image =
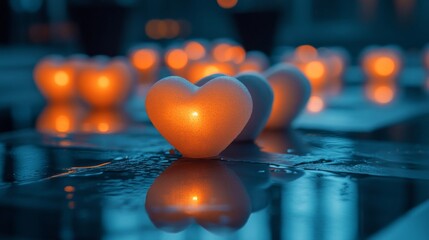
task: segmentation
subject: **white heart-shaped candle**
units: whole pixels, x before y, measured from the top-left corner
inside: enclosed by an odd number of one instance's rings
[[[154,126],[166,139],[171,144],[186,157],[195,158],[200,158],[216,156],[228,146],[239,134],[243,129],[250,117],[252,110],[252,100],[249,92],[244,85],[234,78],[223,76],[218,77],[201,87],[194,85],[187,80],[179,77],[174,76],[162,79],[153,85],[149,91],[146,100],[146,107],[147,113]]]
[[[308,79],[306,78],[304,74],[295,67],[289,64],[279,64],[267,70],[264,74],[272,88],[274,93],[274,99],[271,113],[267,123],[266,128],[271,129],[279,129],[288,128],[296,117],[306,105],[311,93],[311,86]]]
[[[235,78],[245,85],[250,94],[252,98],[253,104],[253,110],[250,118],[248,122],[242,131],[235,140],[238,141],[253,141],[260,133],[264,128],[270,114],[273,102],[273,92],[268,82],[262,75],[255,73],[248,72],[237,75]],[[215,74],[202,79],[195,84],[198,86],[202,86],[222,75],[220,74]]]

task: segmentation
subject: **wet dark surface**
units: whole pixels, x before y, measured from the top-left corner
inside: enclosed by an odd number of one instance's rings
[[[97,134],[45,135],[29,130],[3,134],[1,138],[0,231],[2,237],[33,238],[46,238],[171,239],[342,239],[365,238],[386,227],[411,209],[429,198],[428,163],[429,150],[424,146],[352,139],[305,132],[266,132],[257,140],[257,144],[244,143],[231,145],[222,155],[220,159],[181,159],[151,126],[147,124],[130,132],[103,135]]]

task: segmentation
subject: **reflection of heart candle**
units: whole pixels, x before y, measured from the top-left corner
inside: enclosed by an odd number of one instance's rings
[[[83,121],[82,126],[82,131],[89,133],[99,133],[101,134],[112,133],[120,131],[125,128],[126,120],[124,117],[125,113],[123,113],[114,109],[109,109],[107,110],[104,109],[100,110],[90,111]]]
[[[156,45],[150,45],[146,44],[144,45],[140,45],[136,46],[130,50],[130,54],[129,55],[131,64],[136,70],[138,74],[139,78],[139,82],[144,83],[151,83],[157,79],[160,65],[160,48]]]
[[[244,85],[234,78],[228,77],[220,76],[199,88],[181,77],[171,77],[165,78],[155,83],[148,93],[146,100],[146,106],[147,114],[157,130],[165,137],[167,141],[179,150],[184,156],[193,158],[210,157],[216,156],[230,144],[238,135],[243,129],[250,117],[252,110],[252,100],[249,92]]]
[[[43,111],[39,116],[37,122],[36,127],[39,132],[51,134],[66,134],[76,132],[79,130],[80,122],[83,114],[83,110],[78,106],[73,104],[63,103],[54,103],[56,104],[51,104],[45,107]]]
[[[392,47],[384,47],[378,48],[372,47],[364,51],[362,55],[362,66],[363,70],[368,77],[373,78],[381,79],[392,80],[398,75],[401,69],[401,57],[400,50],[396,48]]]
[[[367,83],[365,87],[366,94],[369,100],[381,105],[385,105],[391,103],[394,99],[396,92],[396,87],[394,83],[392,82],[382,82],[372,79],[370,79]]]
[[[52,56],[44,59],[39,62],[35,68],[34,72],[34,76],[36,84],[39,89],[46,99],[53,101],[61,101],[70,100],[76,96],[76,76],[81,66],[83,59],[77,59],[70,61],[68,61],[61,57],[56,56]]]
[[[123,59],[117,58],[107,62],[93,61],[81,69],[78,80],[78,87],[79,93],[83,100],[93,107],[114,107],[124,103],[130,94],[134,81],[134,74],[133,70],[127,61]]]
[[[147,193],[145,206],[151,220],[155,226],[169,232],[177,232],[183,230],[194,220],[199,224],[210,231],[223,230],[234,230],[243,226],[247,220],[251,212],[250,200],[243,185],[238,177],[230,170],[219,161],[206,159],[198,161],[183,159],[179,159],[164,171],[154,182]]]

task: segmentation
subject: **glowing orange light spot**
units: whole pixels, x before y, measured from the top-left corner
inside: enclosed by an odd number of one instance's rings
[[[139,49],[141,50],[137,50],[132,56],[131,60],[133,65],[137,68],[141,70],[146,70],[154,66],[156,62],[157,58],[157,55],[154,50],[148,49]]]
[[[105,88],[109,87],[110,83],[110,80],[105,76],[101,76],[97,79],[97,83],[100,88]]]
[[[374,91],[374,96],[373,96],[375,101],[381,104],[386,104],[392,101],[394,97],[394,92],[392,88],[387,86],[378,86]]]
[[[55,73],[54,77],[54,81],[57,85],[62,86],[66,86],[69,82],[69,77],[67,73],[63,71],[59,71]]]
[[[391,75],[395,70],[395,61],[388,57],[380,57],[374,61],[374,69],[375,73],[381,76],[385,77]]]
[[[312,61],[308,63],[307,63],[304,68],[304,72],[307,77],[311,79],[318,79],[322,78],[325,74],[326,71],[325,68],[324,64],[319,61]]]
[[[218,44],[213,50],[213,56],[215,59],[216,60],[220,62],[225,62],[231,60],[231,56],[232,55],[228,54],[228,49],[229,51],[230,45],[228,44]]]
[[[193,60],[197,60],[202,58],[205,56],[206,52],[206,51],[203,45],[197,42],[193,41],[186,44],[185,49],[186,54],[187,54],[189,59]]]
[[[192,199],[194,201],[198,201],[198,196],[193,196]]]
[[[62,132],[60,133],[68,132],[70,130],[71,126],[71,122],[69,118],[67,116],[63,115],[60,115],[56,117],[55,122],[55,128],[57,132]]]
[[[242,72],[247,71],[251,71],[262,72],[262,67],[259,63],[252,61],[247,61],[240,65],[239,71]]]
[[[307,109],[309,112],[316,113],[321,112],[324,108],[325,105],[323,99],[321,97],[317,96],[311,96],[309,100],[307,105]]]
[[[73,198],[73,194],[72,193],[68,193],[66,196],[66,198],[70,200],[71,199]]]
[[[188,58],[186,52],[180,49],[174,49],[167,54],[166,58],[166,62],[169,67],[178,70],[176,69],[181,69],[185,67],[186,66],[188,62]]]
[[[302,45],[298,47],[297,47],[295,51],[295,57],[300,61],[306,61],[310,59],[317,57],[317,49],[310,45]]]
[[[102,122],[101,122],[97,124],[97,129],[98,131],[103,133],[108,132],[110,128],[108,123]]]
[[[72,186],[65,186],[64,189],[64,191],[70,193],[75,191],[75,188]]]
[[[198,112],[194,111],[193,113],[192,111],[192,116],[194,117],[198,117],[199,113],[198,115]]]
[[[218,5],[223,8],[228,9],[233,8],[238,2],[238,0],[217,0]]]
[[[205,77],[213,74],[218,73],[220,72],[219,68],[215,66],[210,65],[208,66],[204,69],[204,76],[202,77]]]
[[[234,46],[227,49],[227,53],[228,59],[232,60],[234,63],[238,64],[242,63],[245,59],[246,55],[246,51],[240,46]]]

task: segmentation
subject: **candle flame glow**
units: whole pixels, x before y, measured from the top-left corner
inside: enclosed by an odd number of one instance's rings
[[[109,79],[105,76],[100,76],[97,81],[98,86],[101,88],[105,88],[109,87],[110,83]]]
[[[395,63],[391,58],[387,57],[381,57],[377,59],[376,59],[374,63],[374,71],[380,75],[383,76],[388,76],[390,75],[394,72],[395,68]]]
[[[69,82],[69,78],[66,72],[62,71],[59,71],[55,73],[54,77],[54,81],[57,85],[62,86],[66,86]]]

